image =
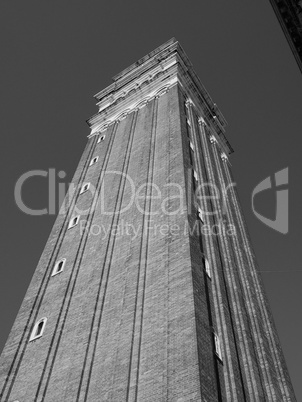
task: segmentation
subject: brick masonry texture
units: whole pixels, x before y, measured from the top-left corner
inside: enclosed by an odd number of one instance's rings
[[[96,136],[90,137],[73,179],[76,191],[69,196],[66,211],[59,214],[14,324],[0,360],[0,401],[72,402],[79,401],[207,402],[226,401],[296,401],[261,281],[236,192],[232,189],[228,194],[229,207],[225,213],[218,202],[209,198],[201,203],[193,196],[192,168],[197,172],[199,183],[214,182],[220,187],[232,181],[228,165],[220,157],[219,145],[210,141],[211,127],[200,123],[199,115],[182,85],[173,83],[166,92],[149,100],[144,106],[130,111],[126,117],[109,125],[102,133],[106,138],[99,143]],[[204,210],[219,210],[219,215],[206,216],[206,222],[214,226],[222,218],[236,226],[236,236],[208,236],[188,231],[196,224],[199,206]],[[43,317],[48,317],[42,338],[29,341],[34,324]],[[183,213],[172,214],[180,207],[175,184],[184,191],[185,197]],[[53,266],[60,258],[67,258],[63,272],[52,277]],[[215,352],[214,333],[219,336],[222,352],[221,360]],[[88,181],[96,191],[79,193],[81,186]],[[79,224],[68,230],[69,220],[79,213]],[[136,234],[117,233],[126,225],[137,230]],[[179,230],[162,233],[159,228],[176,224]],[[131,203],[133,192],[131,180],[140,196],[135,203]],[[210,264],[211,278],[205,273],[205,257]],[[90,161],[95,156],[99,157],[97,162],[90,166]]]

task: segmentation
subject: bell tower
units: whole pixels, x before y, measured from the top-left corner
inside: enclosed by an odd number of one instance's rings
[[[59,213],[14,324],[0,360],[0,399],[4,402],[35,402],[156,401],[186,402],[296,401],[261,280],[234,185],[229,162],[233,150],[225,135],[226,120],[203,86],[179,43],[172,39],[114,77],[111,85],[95,95],[98,112],[88,120],[90,129],[87,144],[75,173],[70,191]]]

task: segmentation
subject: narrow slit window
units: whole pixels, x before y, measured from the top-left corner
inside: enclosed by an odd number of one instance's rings
[[[194,169],[193,174],[195,181],[198,181],[198,176],[196,171]]]
[[[187,117],[187,122],[188,126],[192,127],[191,126],[191,123],[189,119]]]
[[[91,158],[90,165],[90,166],[94,164],[98,161],[98,155],[96,158],[95,156],[92,160]]]
[[[66,260],[65,258],[64,258],[60,260],[56,262],[56,263],[53,270],[52,275],[53,276],[57,274],[62,272],[64,268]]]
[[[202,223],[204,223],[204,213],[199,207],[198,209],[198,216]]]
[[[90,185],[90,183],[86,183],[81,187],[80,194],[81,194],[85,192],[89,189]]]
[[[211,279],[211,271],[209,261],[206,259],[204,259],[204,263],[205,271],[209,278]]]
[[[194,160],[193,155],[193,153],[190,148],[189,153],[190,163],[192,167],[193,165],[193,158]]]
[[[31,341],[35,339],[39,338],[42,336],[45,329],[45,325],[46,325],[47,318],[42,318],[36,323],[34,327],[31,335],[30,340]]]
[[[219,336],[214,332],[213,334],[214,338],[214,341],[215,353],[221,361],[222,359],[222,357],[221,348]]]
[[[192,142],[190,140],[190,147],[193,152],[194,150],[194,146]]]
[[[195,194],[196,188],[196,181],[194,177],[194,172],[192,169],[191,173],[192,171],[192,189]],[[192,156],[191,153],[190,151],[190,156]],[[192,159],[191,162],[192,164]]]
[[[97,141],[97,143],[99,143],[103,141],[104,141],[106,136],[104,135],[100,135]]]
[[[69,228],[71,228],[77,225],[77,224],[79,220],[79,216],[76,216],[72,218],[69,223]]]

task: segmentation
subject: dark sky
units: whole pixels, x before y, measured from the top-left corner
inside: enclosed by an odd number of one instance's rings
[[[1,351],[51,229],[55,216],[29,216],[20,211],[14,201],[14,186],[21,174],[34,169],[65,171],[67,175],[61,182],[69,183],[84,148],[89,130],[85,120],[97,111],[92,95],[111,83],[111,77],[173,36],[180,41],[201,80],[229,122],[227,136],[235,151],[231,159],[234,174],[284,352],[298,400],[302,400],[301,365],[302,358],[301,347],[302,332],[301,313],[301,203],[302,195],[300,174],[301,168],[302,78],[284,36],[268,1],[229,0],[167,1],[47,1],[1,1],[0,10],[0,38],[1,48],[0,71],[1,131],[2,215],[1,224],[0,321],[1,325],[0,348]],[[289,167],[289,234],[283,235],[266,226],[255,217],[251,208],[251,194],[254,187],[268,176]],[[28,182],[24,190],[24,200],[33,207],[42,208],[47,206],[47,179],[38,178]],[[275,197],[273,192],[265,192],[257,200],[256,205],[259,212],[273,220],[275,209]]]

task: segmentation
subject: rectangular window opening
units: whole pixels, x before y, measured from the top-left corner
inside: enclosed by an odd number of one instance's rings
[[[79,216],[76,216],[74,217],[70,220],[68,228],[71,228],[77,225],[79,220]]]
[[[53,276],[62,272],[64,268],[66,260],[65,258],[64,258],[60,260],[56,262],[56,263],[53,270],[52,275]]]
[[[204,215],[203,211],[199,208],[198,209],[198,216],[202,223],[204,223]]]
[[[86,183],[81,187],[80,194],[81,194],[85,192],[89,189],[90,185],[90,183]]]
[[[104,135],[100,135],[97,141],[97,143],[99,143],[103,141],[104,141],[106,136]]]
[[[90,166],[94,164],[98,161],[98,156],[96,157],[94,157],[90,162],[89,166]]]
[[[222,356],[221,349],[220,340],[217,334],[214,331],[213,335],[214,337],[214,341],[215,353],[220,360],[222,361]]]
[[[209,262],[205,257],[204,261],[204,265],[205,271],[208,277],[211,279],[211,270]]]

